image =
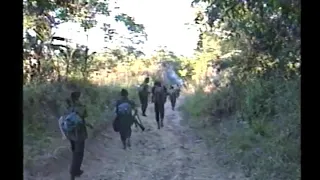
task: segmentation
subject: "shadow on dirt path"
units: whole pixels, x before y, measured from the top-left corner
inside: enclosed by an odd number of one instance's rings
[[[89,140],[86,146],[85,155],[82,168],[85,172],[78,180],[221,180],[234,179],[243,180],[242,175],[224,170],[216,164],[211,151],[201,139],[198,139],[189,128],[180,124],[181,119],[180,112],[171,110],[171,104],[168,102],[165,107],[166,112],[164,128],[159,130],[156,127],[156,123],[154,115],[154,108],[153,103],[149,105],[147,113],[148,117],[141,117],[146,130],[143,132],[133,126],[132,143],[132,148],[125,151],[122,148],[119,135],[113,131],[111,127],[108,128],[93,140]],[[57,159],[50,163],[47,167],[43,167],[42,171],[24,180],[69,180],[68,168],[70,163],[71,152],[70,152],[63,154]],[[183,97],[180,97],[177,102],[178,107],[183,102]]]

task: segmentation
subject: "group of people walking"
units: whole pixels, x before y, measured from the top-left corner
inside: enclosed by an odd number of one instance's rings
[[[67,100],[68,110],[69,114],[60,118],[59,123],[61,129],[64,136],[70,141],[72,153],[72,160],[70,170],[71,180],[82,175],[84,171],[80,169],[84,155],[85,141],[88,136],[86,127],[93,128],[92,125],[86,122],[87,112],[85,107],[79,100],[81,93],[79,92],[72,92],[70,99]],[[141,105],[142,116],[147,116],[146,112],[149,102],[149,98],[151,93],[151,101],[154,105],[155,119],[157,124],[157,128],[160,129],[164,126],[165,108],[164,106],[167,100],[167,96],[170,99],[172,110],[175,110],[176,101],[180,94],[180,88],[172,86],[167,87],[159,81],[155,81],[152,88],[149,87],[150,78],[147,77],[139,88],[138,93]],[[115,108],[115,117],[113,121],[113,128],[115,132],[119,132],[121,141],[124,149],[132,146],[130,140],[132,132],[131,128],[134,123],[136,127],[140,127],[142,131],[144,131],[144,127],[141,122],[137,108],[136,103],[128,98],[128,90],[122,89],[120,93],[120,98],[117,100]]]
[[[177,86],[172,85],[168,88],[159,81],[155,81],[153,86],[150,92],[149,83],[150,79],[147,77],[144,81],[142,85],[140,87],[139,93],[139,97],[141,105],[141,109],[142,113],[143,116],[147,116],[146,114],[146,110],[148,106],[149,98],[149,94],[151,93],[152,94],[151,98],[151,102],[153,102],[154,106],[155,118],[159,129],[164,126],[163,125],[163,120],[164,118],[165,110],[164,106],[167,100],[168,95],[171,103],[172,109],[173,110],[175,110],[176,99],[179,97],[180,93],[180,88]]]

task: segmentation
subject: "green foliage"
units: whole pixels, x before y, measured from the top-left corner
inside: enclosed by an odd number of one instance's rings
[[[202,27],[202,35],[199,39],[200,45],[198,57],[214,57],[217,53],[220,58],[213,58],[220,68],[218,81],[226,83],[217,87],[213,92],[207,93],[196,91],[186,99],[186,103],[182,109],[195,120],[189,122],[192,124],[203,125],[210,128],[201,128],[201,134],[216,147],[217,161],[230,165],[239,162],[246,175],[256,180],[273,179],[300,179],[300,81],[300,2],[296,1],[235,1],[231,0],[223,1],[195,1],[194,3],[203,2],[207,3],[206,14],[208,19],[207,23],[211,28],[203,28],[206,24],[198,18],[196,19]],[[216,43],[208,43],[204,36],[220,32],[220,38],[216,39],[220,47],[216,52],[208,52]],[[197,61],[187,66],[182,63],[186,70],[182,70],[185,75],[190,73],[201,66],[202,62]],[[211,83],[200,81],[200,87],[213,85]],[[233,54],[234,50],[238,50],[238,55]],[[202,75],[197,75],[195,79],[200,79]]]
[[[56,27],[60,24],[66,22],[72,22],[79,23],[85,32],[96,26],[97,23],[95,17],[98,15],[110,16],[110,12],[113,9],[109,9],[108,1],[91,0],[89,1],[58,1],[36,0],[26,0],[24,3],[24,28],[25,32],[24,45],[24,61],[29,61],[34,58],[38,63],[25,62],[25,68],[29,69],[25,71],[26,77],[31,76],[28,81],[34,81],[35,78],[40,81],[59,79],[63,76],[67,77],[81,74],[86,79],[89,75],[89,70],[95,62],[91,62],[94,54],[88,54],[89,48],[78,45],[75,49],[70,47],[68,40],[64,37],[55,37],[52,33],[52,28]],[[130,16],[122,13],[122,14],[116,16],[115,19],[124,23],[129,30],[137,35],[141,34],[146,37],[143,25],[137,24],[134,21]],[[115,30],[110,28],[110,24],[105,23],[103,29],[106,33],[106,37],[111,40]],[[52,41],[57,39],[65,41],[67,45],[53,45]],[[36,38],[30,35],[28,30],[33,30],[36,34]],[[140,54],[142,53],[134,50],[133,54]],[[57,49],[59,53],[54,53]],[[45,63],[45,67],[41,66]],[[61,74],[63,70],[65,73]]]
[[[87,81],[72,79],[67,82],[59,82],[47,84],[28,85],[24,87],[23,94],[24,132],[25,161],[25,163],[33,162],[36,155],[42,155],[44,150],[53,151],[57,145],[57,140],[61,139],[61,135],[58,126],[58,118],[63,115],[67,108],[66,99],[70,98],[70,93],[75,90],[80,90],[82,94],[80,99],[86,106],[88,113],[87,122],[93,125],[95,129],[99,129],[100,126],[111,121],[113,117],[114,102],[119,98],[121,87],[121,85],[113,85],[97,86]],[[137,101],[137,94],[134,89],[129,88],[130,98]],[[91,134],[93,131],[89,131]]]
[[[26,36],[24,40],[24,75],[25,79],[24,94],[24,126],[25,152],[30,159],[40,154],[39,150],[58,147],[55,143],[60,135],[57,131],[57,119],[65,108],[65,99],[75,87],[83,91],[83,99],[89,110],[88,121],[98,126],[108,120],[106,106],[110,107],[121,87],[132,89],[133,99],[137,100],[135,91],[131,88],[133,84],[140,84],[147,73],[152,79],[158,79],[162,63],[170,64],[191,88],[195,90],[186,100],[182,109],[195,120],[189,122],[201,125],[201,132],[217,149],[217,160],[238,165],[253,179],[300,179],[300,109],[300,10],[300,1],[275,1],[195,0],[194,3],[204,2],[207,6],[205,12],[198,12],[194,22],[200,31],[198,46],[194,58],[178,57],[168,50],[160,49],[155,56],[147,59],[141,57],[142,52],[130,46],[108,50],[102,53],[88,53],[88,47],[78,47],[74,49],[68,46],[55,46],[50,43],[54,38],[51,32],[51,28],[62,22],[71,21],[80,22],[85,31],[95,26],[95,15],[100,14],[110,16],[110,10],[107,1],[90,0],[87,4],[77,1],[65,3],[59,1],[29,0],[24,2],[24,28],[36,31],[37,37]],[[143,25],[135,23],[133,18],[125,14],[120,14],[114,17],[117,22],[123,22],[134,37],[146,36]],[[114,31],[107,22],[102,29],[106,32],[105,41],[111,40]],[[37,67],[28,64],[31,57],[38,61]],[[49,13],[54,11],[60,22],[55,22]],[[30,49],[35,49],[35,55],[31,54]],[[60,53],[52,53],[56,49]],[[140,43],[130,39],[134,43]]]
[[[228,41],[232,43],[234,48],[245,50],[243,57],[246,58],[238,62],[244,71],[248,71],[255,70],[257,67],[266,69],[267,72],[271,68],[260,62],[261,57],[265,57],[269,58],[270,63],[276,65],[279,72],[286,74],[296,73],[300,65],[300,2],[298,1],[243,1],[241,2],[232,0],[222,1],[202,1],[207,3],[206,13],[208,17],[207,23],[213,28],[209,31],[217,31],[221,32],[221,29],[229,33]],[[287,66],[293,66],[291,65],[297,66],[293,69],[288,70]],[[202,2],[197,0],[193,2],[195,3]]]
[[[300,88],[300,80],[297,78],[285,81],[282,79],[272,78],[266,81],[262,79],[253,79],[252,82],[240,84],[235,87],[224,88],[210,95],[198,92],[193,96],[187,97],[186,102],[183,108],[195,121],[190,121],[191,124],[206,125],[210,125],[220,119],[223,121],[217,126],[201,130],[201,134],[209,140],[218,150],[218,158],[225,163],[232,164],[236,161],[240,163],[248,176],[254,179],[262,180],[267,179],[300,179],[300,102],[299,98]],[[232,106],[233,111],[226,111]],[[227,151],[228,158],[224,157]],[[213,139],[207,137],[214,137]]]
[[[115,17],[116,21],[121,22],[123,22],[130,31],[136,32],[140,33],[138,32],[143,32],[144,30],[144,26],[141,24],[136,24],[133,19],[133,18],[125,14],[120,14],[122,15],[118,15]]]
[[[69,98],[70,92],[78,88],[82,93],[82,99],[88,110],[88,116],[87,121],[97,127],[99,127],[107,123],[112,117],[113,104],[116,99],[122,87],[129,89],[132,99],[137,100],[136,93],[132,85],[140,81],[138,79],[141,75],[141,65],[144,65],[141,60],[137,61],[138,70],[131,69],[132,61],[136,59],[143,53],[129,46],[121,49],[112,50],[113,52],[106,51],[102,53],[89,53],[89,47],[78,45],[73,49],[68,42],[68,37],[57,37],[52,33],[52,29],[65,22],[72,22],[79,23],[85,32],[97,25],[95,17],[98,15],[110,16],[111,10],[107,1],[94,0],[86,1],[63,1],[57,0],[53,1],[43,0],[25,0],[23,9],[24,17],[24,28],[25,32],[24,41],[24,103],[24,148],[25,160],[23,164],[37,162],[37,157],[46,154],[52,154],[55,149],[63,144],[58,126],[57,119],[66,111],[66,98]],[[123,22],[132,34],[146,36],[143,25],[136,24],[130,16],[123,13],[114,17],[117,21]],[[111,40],[115,30],[110,28],[110,24],[106,23],[103,29],[106,33],[107,40]],[[53,40],[65,41],[67,45],[59,45],[51,44]],[[36,34],[35,38],[28,30],[33,30]],[[93,132],[100,128],[95,128]]]
[[[184,104],[182,107],[188,114],[189,115],[195,118],[201,118],[205,117],[202,115],[207,114],[211,113],[210,112],[210,109],[207,107],[211,107],[212,101],[207,101],[208,97],[209,96],[205,94],[201,91],[199,90],[194,93],[194,96],[192,96],[186,99]]]

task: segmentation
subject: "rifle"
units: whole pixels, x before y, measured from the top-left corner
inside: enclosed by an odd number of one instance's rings
[[[134,119],[135,128],[136,127],[138,127],[138,125],[143,132],[145,130],[145,128],[142,124],[141,120],[138,114],[135,114]]]

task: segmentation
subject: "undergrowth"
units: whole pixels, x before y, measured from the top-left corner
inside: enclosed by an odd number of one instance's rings
[[[35,157],[46,156],[55,156],[54,151],[60,146],[66,142],[61,139],[61,135],[58,124],[58,119],[66,110],[66,99],[70,97],[71,92],[75,90],[81,90],[81,100],[86,107],[88,112],[88,116],[86,120],[94,126],[94,130],[89,130],[89,136],[102,125],[108,123],[112,118],[113,104],[120,95],[121,85],[112,85],[98,86],[87,81],[73,79],[66,82],[57,82],[45,84],[29,85],[25,86],[23,90],[23,111],[24,119],[23,117],[24,151],[24,165],[31,163],[38,159]],[[127,88],[129,92],[130,99],[137,100],[137,94],[135,90],[131,88]]]
[[[201,129],[200,134],[207,140],[209,144],[215,147],[218,162],[223,165],[235,165],[242,168],[247,176],[256,180],[296,180],[300,179],[300,94],[300,78],[297,77],[290,80],[286,80],[278,78],[271,78],[267,80],[256,78],[252,78],[250,81],[234,83],[228,87],[224,87],[210,94],[206,94],[199,91],[187,97],[182,109],[189,118],[187,118],[189,123]]]

